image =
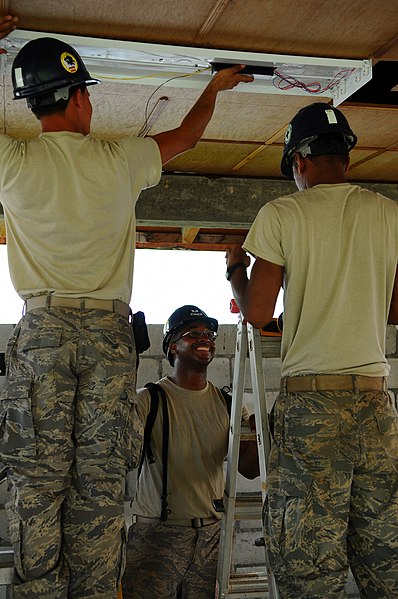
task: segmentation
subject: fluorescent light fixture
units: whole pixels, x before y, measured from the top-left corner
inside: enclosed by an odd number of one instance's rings
[[[211,75],[211,63],[220,63],[254,65],[274,68],[274,75],[256,75],[255,80],[250,86],[250,90],[244,86],[239,86],[234,90],[255,93],[288,94],[332,97],[335,107],[370,80],[372,76],[372,63],[369,59],[357,60],[271,54],[146,43],[29,31],[16,29],[0,43],[8,51],[7,68],[8,68],[19,49],[28,41],[39,37],[55,37],[64,41],[75,47],[83,59],[91,75],[100,79],[157,86],[167,81],[167,85],[178,87],[203,88]]]

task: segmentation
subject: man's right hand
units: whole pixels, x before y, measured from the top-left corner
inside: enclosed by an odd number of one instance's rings
[[[0,39],[2,39],[11,33],[17,26],[19,18],[8,15],[6,16],[0,17]],[[0,53],[6,53],[5,49],[0,48]]]

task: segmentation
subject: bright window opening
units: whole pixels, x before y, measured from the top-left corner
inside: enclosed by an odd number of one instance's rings
[[[226,265],[224,252],[215,252],[172,250],[136,250],[132,301],[131,304],[133,311],[141,310],[145,313],[147,323],[157,324],[164,323],[175,309],[185,304],[193,304],[198,306],[210,316],[216,318],[220,324],[234,324],[238,322],[238,315],[230,313],[230,301],[232,297],[230,285],[225,278]],[[0,277],[1,283],[0,306],[0,324],[14,324],[21,318],[23,302],[14,290],[9,276],[6,246],[0,244]],[[282,311],[282,295],[280,293],[275,312],[276,316]]]

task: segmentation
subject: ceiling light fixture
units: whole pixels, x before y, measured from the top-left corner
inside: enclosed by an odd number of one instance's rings
[[[250,86],[250,90],[244,86],[238,86],[235,90],[253,93],[264,93],[305,95],[309,94],[332,98],[335,106],[341,103],[372,78],[372,63],[369,59],[358,60],[272,54],[157,44],[95,38],[21,30],[17,29],[1,42],[8,52],[7,66],[9,67],[18,50],[28,41],[40,37],[54,36],[74,46],[82,57],[92,75],[107,80],[159,86],[175,75],[184,74],[189,76],[174,79],[166,84],[177,87],[203,88],[211,75],[212,65],[221,63],[225,65],[242,64],[272,69],[273,74],[256,74],[254,82]]]

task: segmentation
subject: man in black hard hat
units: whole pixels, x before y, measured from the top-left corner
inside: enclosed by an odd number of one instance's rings
[[[207,370],[214,357],[218,322],[195,305],[184,305],[172,313],[164,328],[163,350],[173,368],[172,374],[162,378],[151,391],[155,396],[152,402],[149,388],[139,390],[141,401],[137,407],[142,421],[147,423],[144,445],[142,467],[138,480],[136,496],[133,503],[135,522],[130,529],[127,556],[127,563],[122,585],[124,599],[160,599],[177,597],[183,599],[214,597],[220,529],[220,515],[214,508],[212,501],[223,496],[224,488],[223,463],[227,453],[230,402],[231,398],[207,380]],[[242,441],[238,470],[249,479],[258,475],[257,447],[255,441]],[[159,392],[164,398],[158,406],[159,413],[148,430],[153,404]],[[248,412],[244,408],[244,417],[248,419]]]
[[[10,491],[8,513],[15,558],[14,599],[76,598],[108,599],[115,598],[123,564],[123,494],[126,469],[134,465],[140,445],[140,430],[135,408],[136,354],[134,339],[129,320],[135,233],[134,205],[142,189],[158,184],[163,164],[197,143],[212,115],[218,92],[252,80],[252,76],[239,75],[240,65],[216,74],[178,128],[146,138],[129,136],[112,143],[89,136],[92,112],[89,87],[100,82],[90,75],[74,47],[54,38],[42,37],[28,42],[17,55],[11,69],[15,100],[25,99],[40,122],[42,134],[35,140],[19,140],[0,134],[0,192],[6,221],[8,253],[11,275],[16,290],[25,301],[26,314],[17,326],[10,341],[7,357],[7,376],[1,404],[2,438],[0,460],[7,466]],[[0,38],[16,27],[16,20],[9,16],[0,18]]]
[[[397,413],[387,390],[386,379],[390,369],[385,357],[386,323],[398,323],[398,286],[396,274],[398,258],[398,204],[381,195],[346,182],[350,150],[355,146],[356,138],[342,112],[325,103],[314,103],[300,110],[287,128],[281,168],[284,175],[295,180],[299,191],[268,203],[260,211],[242,247],[227,252],[227,267],[236,301],[246,318],[257,328],[270,321],[280,287],[284,288],[284,316],[282,346],[282,380],[272,419],[274,441],[268,467],[267,499],[264,508],[264,532],[269,561],[275,576],[281,599],[297,597],[338,598],[346,596],[344,589],[350,565],[362,597],[398,598],[398,440]],[[245,250],[256,257],[249,280],[245,272],[250,259]]]

